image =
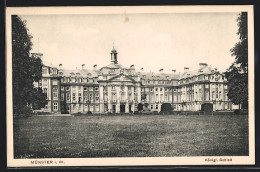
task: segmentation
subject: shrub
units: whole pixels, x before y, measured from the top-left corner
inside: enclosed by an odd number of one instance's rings
[[[107,115],[112,115],[112,113],[110,112],[108,112]]]
[[[161,106],[161,111],[164,112],[171,112],[172,110],[171,104],[169,103],[163,103]]]
[[[30,106],[26,106],[24,107],[18,108],[15,110],[13,111],[17,112],[13,114],[14,118],[21,117],[28,117],[32,115],[32,110]]]
[[[88,111],[86,115],[93,115],[91,111]]]
[[[137,109],[139,110],[137,111],[142,111],[143,109],[143,104],[141,103],[139,103]]]
[[[213,110],[213,105],[210,103],[205,103],[201,105],[201,111],[206,112],[212,112]]]
[[[234,112],[234,114],[239,115],[237,114],[241,114],[241,110],[237,109],[235,109]]]

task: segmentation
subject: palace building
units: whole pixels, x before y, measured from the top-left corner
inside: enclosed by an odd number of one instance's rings
[[[205,63],[200,63],[198,69],[190,71],[186,66],[182,74],[176,74],[176,70],[172,70],[172,73],[164,73],[162,68],[159,72],[143,72],[143,69],[137,71],[133,64],[129,67],[124,67],[118,63],[118,54],[114,47],[111,51],[111,64],[98,69],[96,64],[92,69],[86,69],[83,63],[81,69],[69,70],[63,69],[61,64],[57,67],[50,65],[44,65],[42,69],[42,79],[38,84],[47,95],[48,103],[44,109],[45,111],[54,112],[58,112],[67,111],[71,113],[82,112],[103,113],[107,112],[122,113],[127,113],[137,111],[137,105],[142,102],[144,111],[155,111],[160,112],[162,103],[170,103],[174,111],[199,111],[203,103],[212,103],[214,111],[232,110],[234,106],[227,96],[227,81],[223,74],[219,73],[217,69],[213,69]]]

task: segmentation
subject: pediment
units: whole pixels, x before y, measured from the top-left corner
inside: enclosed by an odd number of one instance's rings
[[[135,81],[132,77],[122,74],[118,74],[120,75],[117,75],[109,79],[108,81],[112,82],[116,82],[114,81],[119,82],[135,82]]]

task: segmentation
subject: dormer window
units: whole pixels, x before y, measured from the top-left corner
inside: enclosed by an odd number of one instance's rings
[[[73,72],[69,74],[74,75],[75,75]]]
[[[59,75],[63,75],[63,72],[59,72]]]
[[[80,73],[76,73],[76,75],[80,75]]]
[[[86,75],[90,76],[93,74],[89,73]]]

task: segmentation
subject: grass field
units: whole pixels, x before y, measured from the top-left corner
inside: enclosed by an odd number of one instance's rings
[[[118,116],[89,116],[53,117],[33,116],[26,119],[14,119],[14,154],[15,158],[74,158],[97,157],[153,157],[194,156],[233,156],[248,155],[248,115],[242,115],[184,115],[140,115],[136,116],[128,115],[122,115]]]

